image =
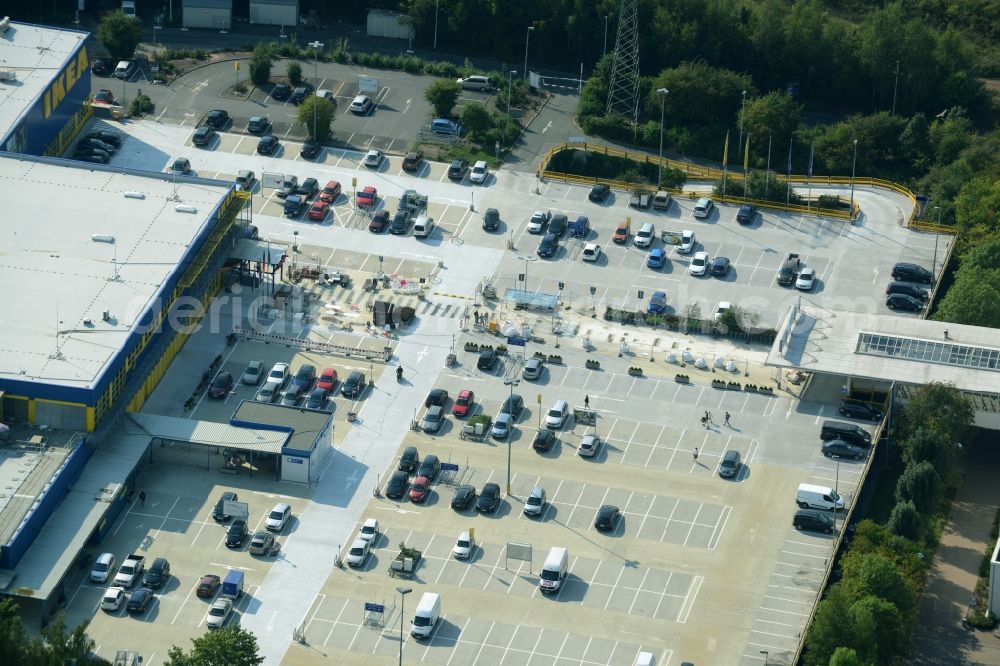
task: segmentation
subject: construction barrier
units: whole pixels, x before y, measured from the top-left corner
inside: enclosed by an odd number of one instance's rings
[[[232,333],[246,340],[252,340],[287,345],[313,351],[320,351],[352,358],[362,358],[368,361],[375,361],[388,362],[392,354],[391,347],[386,347],[380,351],[362,349],[348,346],[281,335],[262,333],[239,327],[233,327]]]

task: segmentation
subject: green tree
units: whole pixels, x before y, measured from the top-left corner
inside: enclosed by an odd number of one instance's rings
[[[329,140],[332,135],[332,124],[335,118],[335,106],[327,100],[315,95],[310,95],[298,106],[297,117],[298,122],[306,127],[310,139],[320,143],[324,143]]]
[[[17,604],[11,596],[0,599],[0,663],[7,664],[27,664],[31,641],[21,619]]]
[[[867,666],[866,662],[863,662],[854,649],[846,647],[838,647],[834,652],[828,662],[829,666]]]
[[[849,613],[852,639],[850,643],[864,658],[869,659],[878,664],[890,664],[894,657],[900,653],[909,635],[909,627],[899,609],[889,601],[873,596],[867,596],[852,604]]]
[[[961,268],[966,268],[971,267],[986,270],[1000,270],[1000,237],[998,237],[976,246],[967,252],[962,258]]]
[[[723,68],[713,67],[702,61],[690,63],[684,63],[674,68],[664,70],[657,76],[645,101],[646,112],[658,118],[660,110],[660,97],[655,91],[660,88],[667,88],[670,92],[664,100],[665,115],[671,124],[685,125],[722,123],[732,127],[731,120],[740,109],[742,102],[742,91],[746,90],[748,99],[752,99],[756,93],[751,77],[746,74],[740,74]]]
[[[74,664],[78,666],[91,666],[106,665],[110,662],[91,654],[96,644],[86,634],[87,621],[83,622],[68,633],[63,616],[59,613],[54,620],[41,631],[43,641],[37,641],[34,646],[36,655],[34,662],[40,666],[50,664]]]
[[[996,169],[989,172],[980,174],[966,182],[959,193],[955,198],[956,216],[956,221],[960,227],[967,230],[977,228],[990,233],[1000,231],[997,214],[1000,209],[1000,180]]]
[[[471,103],[467,103],[462,109],[460,117],[462,124],[471,136],[476,138],[481,139],[485,133],[493,127],[493,121],[488,111],[481,104]]]
[[[924,520],[911,501],[899,502],[893,507],[887,526],[890,531],[898,535],[914,541],[919,541],[922,537],[924,529]]]
[[[430,84],[426,89],[424,94],[427,101],[433,106],[436,117],[449,117],[461,91],[461,87],[457,82],[450,80],[437,80]]]
[[[850,642],[851,630],[849,615],[850,611],[850,596],[841,583],[830,585],[825,597],[818,604],[812,622],[809,626],[805,641],[807,649],[804,658],[806,666],[828,666],[831,656],[838,647]]]
[[[287,76],[292,86],[299,86],[303,80],[302,75],[302,69],[300,64],[295,61],[290,61],[287,66]]]
[[[953,475],[956,461],[956,446],[947,436],[935,430],[924,428],[919,428],[903,442],[902,455],[908,466],[914,466],[923,462],[928,462],[943,479],[948,479]]]
[[[926,515],[934,513],[938,506],[943,496],[944,489],[941,477],[931,463],[925,460],[916,464],[908,465],[898,480],[895,495],[897,502],[911,500],[919,512]]]
[[[973,137],[971,122],[960,109],[950,109],[944,119],[935,121],[930,128],[930,142],[936,163],[941,164],[947,164],[956,160],[961,152],[967,148]]]
[[[900,144],[903,151],[913,168],[921,172],[930,166],[930,158],[928,152],[930,145],[930,126],[924,114],[917,112],[907,123],[900,138]]]
[[[951,383],[931,382],[921,387],[906,404],[903,413],[903,421],[907,436],[920,428],[938,431],[951,443],[968,441],[973,429],[974,417],[974,408],[966,396]],[[944,478],[948,478],[946,474],[938,468]]]
[[[230,626],[213,632],[209,632],[198,638],[192,639],[193,649],[185,654],[178,646],[172,646],[168,652],[168,659],[164,666],[258,666],[264,662],[264,658],[260,655],[257,640],[254,634],[238,626]]]
[[[772,151],[777,147],[787,146],[789,140],[799,126],[802,107],[794,98],[784,92],[772,92],[760,97],[747,100],[744,116],[744,137],[751,141],[751,159],[758,157],[765,160],[769,139],[771,139]],[[738,151],[741,156],[745,146],[740,146]],[[780,150],[773,154],[782,154]]]
[[[842,572],[843,584],[855,599],[871,595],[890,602],[905,613],[909,612],[915,605],[915,596],[907,580],[899,571],[891,560],[877,553],[867,553],[858,558],[843,561]]]
[[[262,85],[268,82],[271,76],[272,58],[272,53],[270,47],[263,43],[258,43],[254,48],[250,64],[250,78],[255,85]]]
[[[97,32],[97,38],[108,51],[112,59],[116,61],[131,59],[135,51],[142,38],[140,19],[127,16],[119,9],[106,14],[101,20]]]
[[[957,272],[955,281],[942,299],[934,316],[935,320],[985,327],[1000,328],[1000,270],[989,271],[978,268],[962,268]]]

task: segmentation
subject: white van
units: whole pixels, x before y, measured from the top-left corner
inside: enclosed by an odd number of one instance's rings
[[[648,248],[652,243],[655,231],[654,225],[650,222],[646,222],[641,227],[634,237],[633,241],[636,247],[643,248]]]
[[[124,60],[118,62],[117,66],[114,72],[114,76],[120,79],[129,79],[136,70],[136,64],[132,61]]]
[[[831,488],[827,487],[803,483],[799,485],[796,498],[796,502],[800,508],[810,508],[826,510],[836,509],[841,511],[845,506],[844,499]]]
[[[541,572],[539,586],[542,593],[552,593],[558,591],[568,572],[568,549],[564,547],[552,547],[546,558]]]
[[[425,238],[431,235],[434,227],[434,220],[426,215],[426,213],[421,213],[417,218],[414,225],[413,232],[414,237],[421,238]]]
[[[417,606],[411,626],[410,633],[416,638],[425,638],[429,637],[440,616],[440,594],[427,592],[423,594]]]

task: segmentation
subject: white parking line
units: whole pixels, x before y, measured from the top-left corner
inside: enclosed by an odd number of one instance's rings
[[[694,579],[683,604],[678,614],[677,622],[682,624],[686,623],[695,600],[704,580],[704,576],[696,575]]]

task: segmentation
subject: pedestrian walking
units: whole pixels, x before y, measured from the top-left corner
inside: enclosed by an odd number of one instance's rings
[[[585,395],[585,401],[584,399],[585,408],[589,409],[589,395]]]
[[[140,502],[143,507],[144,507],[144,503],[146,498],[145,492],[141,491],[139,495]]]
[[[700,420],[701,424],[707,429],[708,427],[708,423],[707,416],[703,416]]]
[[[697,462],[699,453],[699,451],[697,447],[696,446],[693,450],[693,458],[695,462]]]
[[[724,424],[731,427],[730,422],[730,414],[727,410],[727,412],[725,412],[724,420]]]

